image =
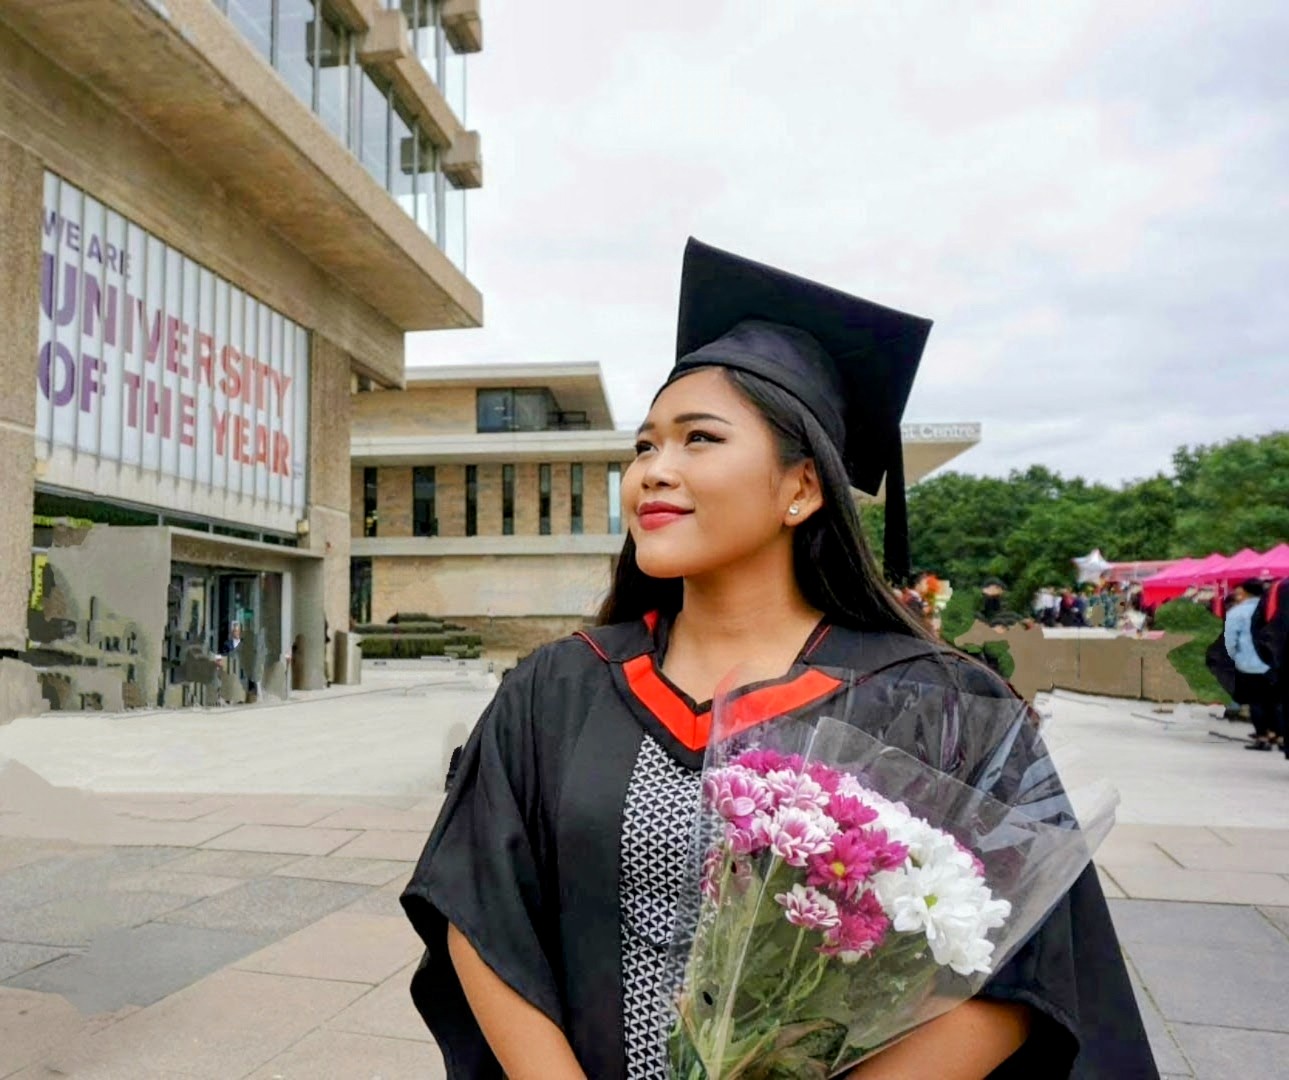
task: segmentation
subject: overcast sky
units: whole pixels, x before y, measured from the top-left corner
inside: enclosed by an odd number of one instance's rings
[[[485,52],[470,59],[468,125],[482,132],[486,186],[469,197],[469,275],[485,296],[486,328],[411,336],[409,364],[599,361],[618,423],[638,422],[671,363],[681,251],[688,234],[936,321],[906,420],[984,422],[984,441],[952,467],[995,475],[1036,462],[1112,483],[1166,469],[1175,446],[1289,427],[1289,4],[1284,1],[982,0],[653,0],[649,2],[485,0]]]

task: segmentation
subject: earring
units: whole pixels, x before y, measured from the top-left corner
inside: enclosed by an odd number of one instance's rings
[[[792,516],[798,516],[800,513],[800,507],[796,504],[792,504],[789,508],[788,512]]]

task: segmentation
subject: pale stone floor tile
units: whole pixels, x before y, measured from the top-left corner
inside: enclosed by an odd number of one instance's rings
[[[313,825],[335,813],[323,807],[312,806],[298,801],[265,801],[258,798],[252,800],[236,800],[203,818],[203,821],[243,824],[304,827]]]
[[[1265,906],[1258,909],[1265,918],[1281,931],[1289,939],[1289,907],[1277,907]]]
[[[286,1050],[353,1002],[365,991],[361,984],[292,978],[226,968],[47,1057],[49,1065],[78,1080],[82,1077],[192,1076],[210,1080],[228,1080],[246,1075]]]
[[[410,872],[406,878],[397,878],[385,886],[374,890],[347,906],[346,910],[368,914],[384,915],[391,917],[406,918],[399,899],[410,877]]]
[[[67,948],[25,944],[0,941],[0,981],[8,980],[19,974],[48,963],[68,954]]]
[[[1111,865],[1110,869],[1117,883],[1131,898],[1214,903],[1289,906],[1289,880],[1276,875],[1161,868]]]
[[[1098,866],[1098,878],[1102,888],[1103,892],[1107,899],[1124,898],[1126,895],[1114,880],[1111,872],[1104,867]]]
[[[379,830],[368,830],[335,851],[335,854],[346,857],[355,857],[403,861],[414,861],[419,859],[428,838],[428,833]]]
[[[1201,826],[1177,826],[1122,823],[1115,825],[1109,839],[1160,844],[1166,846],[1173,843],[1195,846],[1203,845],[1224,846],[1229,842],[1219,835],[1220,830]]]
[[[229,850],[304,855],[324,855],[332,853],[359,835],[356,831],[266,825],[243,825],[235,828],[203,845],[205,849]]]
[[[339,911],[327,916],[284,939],[238,961],[235,966],[240,969],[285,975],[378,984],[418,958],[422,950],[419,938],[407,920],[378,915],[367,915],[351,911]]]
[[[1216,827],[1212,830],[1226,842],[1238,846],[1270,847],[1283,848],[1289,847],[1289,829],[1257,828]]]
[[[129,1006],[148,1006],[265,945],[267,937],[154,922],[130,929],[99,935],[85,951],[47,963],[8,980],[9,986],[61,994],[85,1015],[107,1013]]]
[[[0,1077],[40,1060],[47,1051],[76,1037],[84,1029],[84,1020],[74,1006],[60,996],[24,990],[0,988],[0,1059]]]
[[[422,1042],[321,1029],[312,1033],[252,1074],[247,1080],[444,1080],[446,1073],[437,1046]]]
[[[415,864],[401,861],[349,858],[333,856],[304,857],[274,872],[276,876],[298,877],[379,886],[383,886],[396,879],[408,879]]]
[[[1284,975],[1289,966],[1289,944],[1281,943],[1276,947],[1260,949],[1238,948],[1229,946],[1200,948],[1179,944],[1129,944],[1126,950],[1164,1019],[1171,1024],[1183,1023],[1220,1025],[1289,1033],[1289,1015],[1284,1006]]]
[[[1133,840],[1117,839],[1113,834],[1096,850],[1094,858],[1097,864],[1112,867],[1118,866],[1175,868],[1178,864],[1157,844],[1144,840]]]
[[[231,851],[208,849],[200,849],[184,855],[167,865],[166,869],[178,872],[242,878],[255,878],[269,874],[300,859],[299,855],[259,852]]]
[[[410,991],[411,978],[418,964],[412,963],[400,970],[329,1021],[326,1026],[336,1030],[433,1043],[433,1037],[412,1001]]]
[[[1176,1024],[1173,1029],[1177,1039],[1193,1068],[1196,1080],[1268,1080],[1289,1075],[1289,1033],[1187,1024]]]
[[[104,842],[119,846],[151,846],[166,845],[184,847],[198,847],[227,833],[236,826],[229,822],[185,821],[159,821],[121,816],[110,819],[103,827]]]
[[[1250,873],[1277,874],[1289,874],[1289,847],[1280,847],[1245,845],[1216,847],[1211,845],[1197,846],[1185,846],[1177,844],[1165,844],[1163,849],[1184,868],[1205,871],[1236,871]]]
[[[162,867],[144,871],[114,879],[108,884],[108,888],[115,891],[139,891],[162,892],[195,897],[213,896],[243,884],[243,878],[179,872]]]
[[[5,915],[4,933],[10,941],[56,946],[86,946],[100,934],[137,926],[163,915],[177,913],[185,906],[193,903],[192,897],[166,893],[104,891],[96,894],[66,897]]]
[[[1118,939],[1125,945],[1144,944],[1241,949],[1256,951],[1282,948],[1285,944],[1275,928],[1255,908],[1217,903],[1180,903],[1146,900],[1112,900],[1109,905]]]
[[[294,932],[324,916],[349,904],[371,890],[366,886],[294,878],[269,877],[246,881],[238,888],[189,903],[187,907],[164,916],[161,921],[210,929],[231,930],[249,934],[281,937]]]
[[[436,815],[425,811],[403,810],[381,807],[355,806],[335,811],[318,824],[325,827],[366,830],[406,831],[419,833],[427,837]]]
[[[104,807],[116,815],[160,821],[193,821],[206,816],[227,806],[229,801],[227,797],[205,797],[190,801],[163,800],[159,801],[145,799],[138,796],[115,796],[103,798]]]

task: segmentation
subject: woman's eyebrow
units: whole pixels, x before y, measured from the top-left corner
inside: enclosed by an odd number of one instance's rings
[[[731,422],[719,415],[701,412],[680,413],[672,419],[672,424],[683,424],[702,421],[714,421],[731,426]],[[637,430],[637,435],[653,430],[656,426],[652,421],[647,421]]]

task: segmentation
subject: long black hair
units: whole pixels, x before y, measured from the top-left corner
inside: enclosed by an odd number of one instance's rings
[[[721,369],[726,378],[765,419],[777,439],[781,466],[788,468],[810,458],[815,464],[824,504],[793,531],[793,559],[796,581],[805,599],[835,624],[857,629],[886,631],[929,639],[928,633],[897,600],[884,581],[865,538],[840,452],[811,413],[794,397],[760,377],[739,370]],[[673,618],[683,603],[683,582],[681,578],[661,579],[644,574],[636,560],[634,540],[629,534],[619,557],[610,592],[597,614],[597,625],[634,621],[652,610]]]

